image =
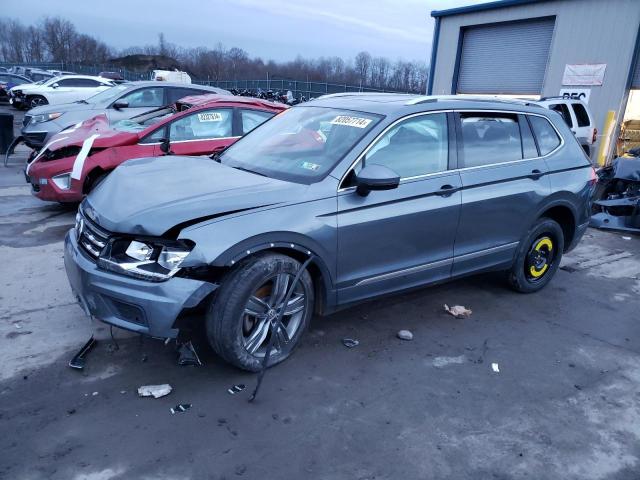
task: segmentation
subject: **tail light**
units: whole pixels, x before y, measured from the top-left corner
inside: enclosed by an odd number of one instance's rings
[[[598,134],[597,128],[594,128],[593,131],[592,140],[592,144],[596,142],[597,136],[597,132]]]

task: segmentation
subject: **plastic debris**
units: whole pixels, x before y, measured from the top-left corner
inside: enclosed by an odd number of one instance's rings
[[[411,331],[407,330],[401,330],[397,332],[397,336],[399,339],[409,341],[413,339],[413,335]]]
[[[97,396],[99,393],[100,392],[94,391],[92,394],[92,396]]]
[[[91,337],[87,342],[70,361],[68,365],[72,368],[81,370],[84,369],[86,362],[86,356],[89,352],[95,345],[97,342],[92,335]]]
[[[192,404],[188,404],[187,403],[183,404],[180,404],[172,408],[170,408],[170,410],[172,414],[185,412],[192,407]]]
[[[498,373],[500,372],[499,368],[499,364],[497,363],[492,363],[492,368],[493,372]]]
[[[622,239],[627,240],[631,240],[631,237],[627,236],[622,236]]]
[[[347,338],[343,338],[342,341],[343,345],[347,347],[347,348],[351,348],[355,347],[359,345],[359,341],[355,339]]]
[[[450,307],[445,303],[444,308],[445,310],[452,315],[457,318],[467,318],[472,314],[472,310],[468,309],[463,306],[457,305]]]
[[[230,394],[233,395],[234,395],[244,390],[247,387],[243,384],[237,384],[235,385],[234,385],[226,391]]]
[[[189,341],[178,346],[178,364],[181,366],[201,366],[202,364],[195,350],[191,341]]]
[[[162,384],[160,385],[150,385],[142,386],[138,388],[138,395],[142,397],[152,396],[155,398],[159,398],[168,395],[172,391],[172,387],[168,384]]]

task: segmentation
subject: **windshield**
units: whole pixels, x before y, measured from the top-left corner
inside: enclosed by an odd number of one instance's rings
[[[284,111],[263,124],[225,151],[220,157],[221,163],[234,167],[251,171],[270,177],[301,183],[309,184],[321,180],[353,147],[367,133],[379,122],[381,117],[375,114],[322,107],[302,106]]]
[[[130,85],[116,85],[101,92],[91,97],[87,101],[90,103],[97,103],[108,102],[113,100],[130,87]]]
[[[162,108],[136,116],[130,119],[121,120],[115,123],[112,127],[116,131],[135,133],[139,132],[167,117],[173,115],[176,111],[171,107],[162,107]]]

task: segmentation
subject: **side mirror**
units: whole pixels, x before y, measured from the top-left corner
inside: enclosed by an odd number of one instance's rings
[[[366,166],[357,174],[356,179],[357,193],[362,196],[366,196],[370,191],[379,190],[389,190],[397,188],[399,186],[400,178],[398,174],[389,168],[382,165],[371,164]]]
[[[113,103],[113,108],[117,110],[118,110],[129,107],[129,103],[127,101],[121,100],[119,100]]]
[[[170,147],[170,142],[169,138],[165,138],[161,140],[160,147],[159,147],[162,152],[166,155],[171,154]]]
[[[53,83],[51,86],[51,88],[55,88],[53,89],[59,88],[59,84],[57,83]]]

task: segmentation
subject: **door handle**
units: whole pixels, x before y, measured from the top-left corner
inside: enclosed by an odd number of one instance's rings
[[[444,197],[448,197],[460,189],[448,184],[446,184],[441,187],[438,191],[434,192],[435,194]]]
[[[543,176],[543,172],[542,171],[538,169],[533,169],[529,177],[534,180],[538,180],[539,179]]]

